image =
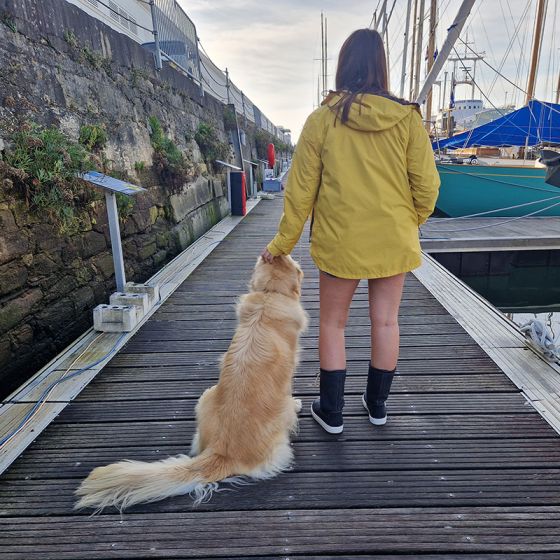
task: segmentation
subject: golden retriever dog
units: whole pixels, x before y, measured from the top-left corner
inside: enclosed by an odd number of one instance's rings
[[[80,498],[76,508],[90,507],[99,510],[110,505],[122,509],[135,504],[156,501],[175,495],[192,494],[196,505],[209,498],[221,480],[240,483],[270,478],[291,466],[293,455],[289,437],[297,428],[297,414],[301,408],[301,401],[292,397],[292,380],[298,357],[299,334],[307,327],[308,318],[300,303],[301,285],[303,274],[298,264],[289,256],[280,256],[269,265],[259,257],[251,279],[249,292],[240,298],[236,308],[238,324],[229,348],[222,358],[219,382],[202,393],[196,407],[197,429],[192,442],[190,456],[182,455],[151,463],[127,460],[94,469],[75,492]]]

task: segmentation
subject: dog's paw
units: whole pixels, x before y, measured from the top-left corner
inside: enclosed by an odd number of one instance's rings
[[[294,398],[293,401],[294,401],[295,409],[296,413],[299,413],[301,411],[302,407],[302,403],[301,399]]]

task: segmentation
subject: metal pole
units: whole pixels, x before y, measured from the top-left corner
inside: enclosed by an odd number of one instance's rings
[[[423,28],[425,5],[425,0],[420,0],[419,15],[417,38],[416,57],[415,71],[414,90],[414,97],[416,97],[418,93],[420,77],[420,73],[422,57],[423,35]]]
[[[228,106],[230,103],[230,88],[229,73],[227,68],[225,69],[226,81],[227,101]]]
[[[474,4],[475,0],[464,0],[453,23],[449,29],[446,39],[431,69],[426,78],[426,80],[415,101],[420,104],[424,103],[428,92],[437,78],[447,59],[469,15]]]
[[[245,99],[243,91],[241,91],[242,106],[244,121],[244,126],[248,125],[247,124],[247,121],[245,107]]]
[[[448,73],[446,70],[444,73],[444,83],[442,99],[440,103],[442,114],[445,107],[446,100],[447,86],[447,81]]]
[[[557,105],[560,101],[560,71],[559,73],[557,86],[556,93],[556,97],[555,102]]]
[[[427,68],[429,73],[429,71],[433,65],[434,60],[435,44],[436,18],[437,4],[436,0],[431,0],[430,12],[428,53]],[[426,108],[426,127],[429,133],[431,129],[433,88],[430,88],[427,95]]]
[[[539,0],[538,2],[533,41],[531,63],[528,81],[527,92],[525,103],[527,105],[534,96],[535,88],[535,80],[540,58],[540,52],[542,44],[542,39],[545,16],[545,8],[546,0]]]
[[[414,7],[414,13],[412,29],[412,45],[411,52],[409,86],[409,99],[412,100],[413,99],[414,69],[415,59],[416,45],[417,23],[417,18],[418,0],[415,0]]]
[[[118,212],[115,193],[106,190],[105,194],[109,227],[115,275],[117,291],[123,292],[126,282],[123,255],[121,242]]]
[[[159,71],[162,69],[162,64],[161,51],[159,41],[159,35],[157,27],[157,20],[155,12],[155,0],[149,0],[150,7],[152,20],[154,41],[155,53],[156,66],[156,70]]]
[[[204,97],[204,90],[202,76],[201,58],[200,56],[199,43],[200,41],[197,34],[195,36],[197,61],[199,74],[200,88],[201,96]]]
[[[408,39],[410,23],[411,10],[412,4],[412,0],[408,0],[407,7],[406,17],[405,21],[404,42],[403,50],[402,67],[402,71],[400,91],[400,97],[403,98],[404,97],[404,93],[406,74],[407,57],[408,47]]]

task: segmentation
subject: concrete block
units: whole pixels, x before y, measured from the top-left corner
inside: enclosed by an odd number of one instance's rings
[[[152,286],[145,284],[131,282],[127,282],[125,286],[125,293],[147,294],[148,298],[148,308],[150,309],[159,301],[160,297],[159,286]]]
[[[110,295],[110,305],[117,306],[133,306],[137,308],[137,314],[141,317],[146,314],[149,308],[148,303],[148,295],[144,293],[137,293],[117,292]]]
[[[94,323],[94,330],[102,332],[129,332],[135,328],[139,319],[136,306],[110,305],[101,304],[95,307],[93,311]]]

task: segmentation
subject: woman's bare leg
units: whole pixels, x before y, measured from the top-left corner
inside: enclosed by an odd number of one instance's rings
[[[346,369],[345,337],[344,333],[351,301],[359,280],[353,280],[337,278],[321,272],[320,277],[320,315],[319,348],[320,368],[329,371]]]
[[[398,315],[406,273],[384,278],[370,279],[368,283],[369,291],[369,301],[371,325],[371,363],[374,368],[391,371],[396,368],[399,355],[399,334]]]

